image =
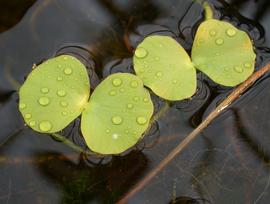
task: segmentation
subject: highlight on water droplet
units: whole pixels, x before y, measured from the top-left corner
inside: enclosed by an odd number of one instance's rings
[[[64,74],[69,75],[71,75],[73,71],[71,68],[65,68],[64,70]]]
[[[135,56],[138,58],[145,58],[146,57],[148,53],[147,50],[141,47],[138,47],[135,52]]]
[[[219,38],[214,42],[218,45],[222,45],[224,42],[225,41],[221,38]]]
[[[42,121],[41,123],[40,121],[39,128],[42,132],[48,132],[50,129],[51,131],[52,125],[49,121]]]
[[[67,107],[68,106],[68,102],[64,101],[61,101],[60,104],[62,107]]]
[[[132,81],[130,84],[131,87],[134,88],[138,87],[138,82],[136,81]]]
[[[64,116],[66,116],[68,113],[65,111],[63,111],[62,114]]]
[[[157,55],[154,59],[157,61],[160,60],[160,59]]]
[[[49,89],[47,87],[43,87],[42,89],[41,87],[41,93],[45,94],[49,92]]]
[[[119,91],[122,93],[125,91],[124,87],[123,89],[122,87]]]
[[[139,101],[139,97],[137,96],[136,96],[132,99],[136,102],[138,102]]]
[[[22,110],[26,108],[26,104],[24,103],[20,103],[19,105],[19,109],[21,109]]]
[[[66,96],[66,91],[64,90],[58,90],[57,93],[58,96],[62,97]]]
[[[226,34],[230,37],[232,37],[236,35],[236,30],[232,28],[226,30]]]
[[[247,62],[248,63],[244,63],[244,67],[247,68],[251,68],[253,66],[251,64]]]
[[[234,70],[238,73],[242,73],[244,71],[242,67],[238,66],[234,66]]]
[[[50,102],[49,98],[45,97],[40,97],[38,101],[40,105],[45,106],[47,106]]]
[[[111,132],[110,131],[108,128],[106,131],[107,134]]]
[[[34,121],[30,121],[29,125],[32,127],[34,127],[36,124],[36,122]]]
[[[143,100],[145,103],[149,102],[149,99],[148,98],[144,98]]]
[[[116,95],[116,91],[112,90],[109,92],[110,97],[111,96],[115,96]]]
[[[122,84],[122,80],[119,78],[115,78],[114,80],[113,78],[112,84],[117,87],[121,85]]]
[[[176,79],[172,81],[173,84],[177,84],[177,80]]]
[[[60,76],[58,76],[57,79],[57,81],[62,81],[64,79]]]
[[[23,116],[27,119],[29,119],[33,116],[29,113],[28,113]]]
[[[114,139],[118,139],[119,135],[115,133],[113,134],[112,135],[113,140]]]
[[[164,74],[161,72],[157,72],[156,75],[158,77],[160,77]]]
[[[214,30],[210,30],[209,35],[213,37],[217,35],[217,32]]]
[[[135,106],[131,103],[129,103],[128,105],[127,103],[127,108],[130,109],[131,109]]]
[[[147,123],[147,119],[145,117],[141,116],[139,116],[139,118],[138,116],[136,120],[138,124],[143,125]]]
[[[115,117],[111,117],[113,118],[111,119],[113,124],[118,125],[120,125],[123,121],[122,117],[120,116],[113,116]]]

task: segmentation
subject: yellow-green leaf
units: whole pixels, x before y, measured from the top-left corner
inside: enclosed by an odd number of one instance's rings
[[[149,92],[144,87],[141,79],[134,75],[126,73],[117,73],[109,76],[95,89],[90,99],[90,102],[82,115],[81,130],[87,144],[92,151],[102,154],[117,154],[122,152],[135,145],[149,126],[150,119],[153,113],[153,104],[151,100]]]
[[[135,72],[143,81],[144,85],[150,88],[154,93],[162,98],[173,101],[185,99],[191,97],[195,93],[196,89],[196,70],[191,62],[190,58],[186,52],[179,43],[172,38],[167,36],[158,36],[150,36],[144,39],[144,40],[136,49],[133,59]]]
[[[20,111],[27,125],[36,131],[46,133],[51,133],[59,131],[65,128],[73,120],[80,115],[88,101],[90,92],[90,87],[88,75],[84,65],[76,58],[68,55],[62,55],[46,61],[35,68],[29,75],[19,91],[19,98],[20,96],[19,107]]]
[[[238,29],[229,23],[211,19],[204,22],[200,25],[196,34],[192,50],[192,60],[196,68],[197,68],[204,73],[215,82],[222,85],[227,86],[234,86],[239,84],[246,80],[253,72],[254,70],[256,54],[254,52],[252,42],[249,37],[247,33]]]

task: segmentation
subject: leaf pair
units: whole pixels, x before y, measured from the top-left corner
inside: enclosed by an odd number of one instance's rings
[[[19,108],[27,125],[36,131],[44,133],[54,133],[60,131],[66,127],[69,123],[82,114],[81,129],[86,142],[90,149],[98,153],[105,154],[116,154],[124,151],[137,143],[141,136],[147,128],[151,117],[153,113],[153,106],[149,93],[143,86],[141,79],[131,74],[114,74],[105,79],[94,91],[89,102],[90,88],[89,80],[86,69],[82,63],[74,57],[67,55],[63,55],[46,61],[34,69],[29,75],[19,91],[20,99]]]
[[[134,57],[134,68],[138,76],[143,80],[144,84],[148,87],[157,95],[165,99],[173,101],[185,99],[190,97],[196,92],[196,68],[204,73],[216,83],[226,86],[234,86],[239,84],[246,80],[254,71],[255,61],[256,55],[253,49],[252,43],[247,33],[238,29],[229,23],[211,19],[204,22],[200,25],[196,34],[193,46],[191,59],[181,45],[177,43],[174,39],[164,36],[148,36],[137,48]]]

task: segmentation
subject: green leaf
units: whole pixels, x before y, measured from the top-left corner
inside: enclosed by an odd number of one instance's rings
[[[19,103],[19,108],[27,125],[38,132],[51,133],[59,131],[63,129],[72,121],[81,114],[88,101],[90,92],[90,87],[88,75],[84,65],[80,61],[73,57],[68,55],[62,55],[49,60],[48,60],[35,68],[29,75],[19,91],[20,102]]]
[[[191,62],[190,58],[183,48],[173,38],[166,36],[149,36],[137,47],[133,58],[134,64],[134,68],[136,73],[143,81],[144,85],[150,88],[154,93],[162,98],[173,101],[185,99],[191,97],[195,93],[196,89],[196,70]]]
[[[92,151],[102,154],[117,154],[123,152],[137,143],[138,141],[149,126],[150,119],[153,113],[153,104],[151,100],[149,92],[144,87],[141,79],[134,75],[126,73],[117,73],[109,76],[97,87],[90,98],[90,102],[82,115],[81,130],[87,144]]]
[[[192,59],[195,66],[197,68],[211,78],[215,82],[222,85],[227,86],[234,86],[239,84],[246,80],[253,72],[254,70],[256,54],[254,52],[252,42],[249,37],[247,33],[238,29],[229,23],[212,19],[204,22],[199,26],[194,42],[192,50]]]

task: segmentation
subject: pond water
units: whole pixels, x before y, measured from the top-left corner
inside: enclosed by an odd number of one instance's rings
[[[18,98],[16,90],[31,70],[33,63],[37,64],[60,53],[68,53],[79,57],[88,67],[92,90],[105,77],[112,73],[121,72],[133,72],[132,61],[132,50],[146,36],[154,33],[173,36],[189,53],[198,24],[203,21],[203,8],[190,0],[169,1],[159,0],[82,0],[78,1],[68,0],[42,0],[34,1],[20,0],[18,6],[0,2],[0,23],[0,51],[0,159],[0,203],[38,203],[42,204],[67,203],[77,204],[100,203],[114,203],[126,193],[164,158],[183,138],[195,128],[218,103],[228,95],[232,89],[218,86],[202,74],[198,72],[198,92],[191,99],[175,103],[154,126],[148,135],[135,148],[121,156],[109,157],[99,160],[92,158],[86,158],[47,135],[37,134],[25,126],[17,108]],[[218,118],[179,156],[135,196],[130,199],[129,203],[156,203],[199,204],[203,203],[220,204],[268,204],[270,199],[270,84],[269,75],[265,75],[233,104]],[[231,0],[226,2],[222,0],[211,0],[211,4],[215,9],[215,18],[228,21],[250,34],[258,56],[256,70],[269,61],[270,55],[270,4],[268,0],[253,1],[249,0]],[[84,147],[78,128],[80,121],[78,119],[61,133]],[[164,103],[153,96],[157,110]]]

